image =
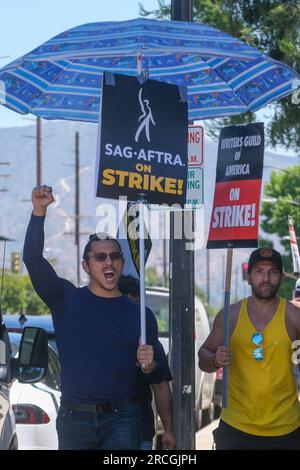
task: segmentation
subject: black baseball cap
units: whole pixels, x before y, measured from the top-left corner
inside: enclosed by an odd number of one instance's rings
[[[279,252],[269,247],[263,247],[253,251],[250,256],[248,263],[248,273],[250,273],[254,265],[258,262],[263,261],[267,261],[272,262],[282,273],[283,267],[282,262],[282,258]]]

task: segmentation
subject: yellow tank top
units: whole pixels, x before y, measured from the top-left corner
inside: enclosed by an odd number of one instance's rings
[[[293,373],[293,366],[291,358],[294,351],[291,346],[292,342],[287,332],[285,322],[285,311],[286,303],[285,299],[280,299],[278,308],[271,321],[263,331],[263,345],[264,359],[260,361],[255,360],[253,356],[254,349],[260,347],[253,345],[252,336],[256,331],[248,316],[247,303],[248,299],[243,299],[237,324],[230,339],[231,359],[231,364],[229,368],[228,408],[222,410],[221,419],[228,424],[246,433],[259,436],[277,436],[290,433],[300,426],[300,408],[298,399],[296,382]]]

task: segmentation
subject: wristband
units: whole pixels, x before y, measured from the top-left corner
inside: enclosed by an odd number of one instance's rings
[[[151,369],[147,370],[144,369],[142,365],[141,368],[142,372],[146,374],[152,372],[154,369],[156,365],[155,361],[153,361]]]

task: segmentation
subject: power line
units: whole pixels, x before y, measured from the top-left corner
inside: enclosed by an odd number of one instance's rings
[[[300,180],[300,176],[295,174],[296,173],[292,173],[292,172],[285,169],[279,168],[272,166],[268,165],[264,165],[264,168],[269,168],[279,171],[281,171],[290,175]]]

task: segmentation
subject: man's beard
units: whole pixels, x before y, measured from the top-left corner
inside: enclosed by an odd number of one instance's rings
[[[274,298],[277,294],[280,287],[280,282],[279,284],[275,286],[271,284],[270,285],[270,290],[264,293],[261,287],[251,285],[252,289],[252,292],[257,298],[262,299],[270,299]]]

